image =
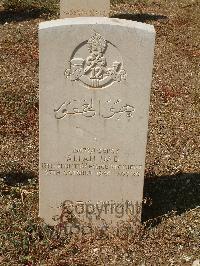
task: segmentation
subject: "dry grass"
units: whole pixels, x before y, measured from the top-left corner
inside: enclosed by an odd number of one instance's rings
[[[116,2],[112,9],[112,16],[142,21],[154,25],[157,32],[149,127],[149,133],[146,164],[146,178],[144,194],[148,204],[143,205],[143,222],[151,218],[157,218],[142,225],[135,232],[129,224],[124,224],[118,235],[116,231],[100,230],[95,230],[86,235],[82,234],[77,235],[71,234],[60,235],[60,228],[51,228],[46,226],[37,218],[38,212],[38,48],[37,30],[39,22],[55,17],[56,15],[45,14],[38,10],[15,12],[0,10],[0,50],[0,143],[1,151],[0,155],[1,199],[1,231],[0,240],[1,246],[0,265],[146,265],[191,265],[196,260],[200,259],[199,245],[200,241],[200,211],[198,207],[200,202],[200,128],[199,113],[200,109],[199,88],[199,69],[200,43],[199,26],[200,2],[187,0],[182,1],[162,0],[144,0],[142,1],[125,1],[121,4]],[[173,210],[178,212],[164,215]]]

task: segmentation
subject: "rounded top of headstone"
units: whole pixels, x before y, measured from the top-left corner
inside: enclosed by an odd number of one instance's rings
[[[125,27],[134,28],[139,30],[143,30],[155,34],[155,30],[153,25],[151,25],[144,23],[128,20],[115,18],[99,17],[79,17],[75,18],[71,18],[54,20],[50,21],[42,22],[39,25],[39,30],[40,30],[62,26],[73,25],[89,25],[94,24],[103,25],[109,25]]]

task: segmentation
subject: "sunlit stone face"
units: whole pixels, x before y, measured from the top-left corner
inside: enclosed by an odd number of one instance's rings
[[[61,214],[61,204],[68,204],[74,215],[78,219],[95,223],[103,219],[107,222],[111,222],[115,224],[121,220],[127,220],[132,217],[138,205],[142,202],[148,119],[155,33],[153,26],[123,20],[104,18],[78,18],[41,23],[39,32],[40,50],[40,185],[40,215],[48,224],[55,224],[53,217]]]
[[[109,16],[110,8],[110,0],[97,0],[99,1],[91,0],[61,0],[60,3],[60,16],[61,18],[78,17],[87,17],[91,16],[102,17],[107,17]]]

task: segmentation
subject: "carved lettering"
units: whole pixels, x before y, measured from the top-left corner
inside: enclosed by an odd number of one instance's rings
[[[62,174],[66,176],[86,176],[90,175],[103,176],[108,176],[112,175],[128,177],[134,177],[142,175],[142,171],[143,169],[142,165],[138,165],[120,162],[120,158],[119,149],[113,148],[91,148],[75,148],[71,154],[67,154],[64,160],[64,162],[60,163],[41,163],[42,169],[46,175],[53,175],[57,176]]]
[[[65,15],[76,16],[76,17],[79,16],[101,16],[105,17],[109,14],[108,13],[107,11],[101,11],[93,9],[88,10],[80,9],[71,9],[67,11],[64,11]]]
[[[84,99],[77,100],[77,99],[68,100],[61,104],[58,108],[54,110],[55,118],[59,120],[65,118],[65,117],[78,116],[82,115],[83,117],[88,118],[98,117],[102,119],[111,119],[116,118],[114,119],[119,120],[125,117],[129,119],[134,117],[135,109],[133,105],[125,103],[120,99],[114,100],[114,101],[110,99],[104,102],[101,102],[101,100],[96,100],[95,102],[92,98],[88,100]]]

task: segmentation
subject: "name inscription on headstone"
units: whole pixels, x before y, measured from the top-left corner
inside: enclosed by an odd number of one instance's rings
[[[112,175],[121,176],[141,176],[142,165],[138,165],[128,164],[121,162],[120,157],[120,149],[105,149],[97,148],[99,149],[93,148],[79,148],[81,149],[76,149],[69,154],[65,155],[65,162],[61,163],[42,163],[41,168],[44,175],[52,175],[81,176],[89,175],[91,176],[95,175],[96,176],[108,176]]]

